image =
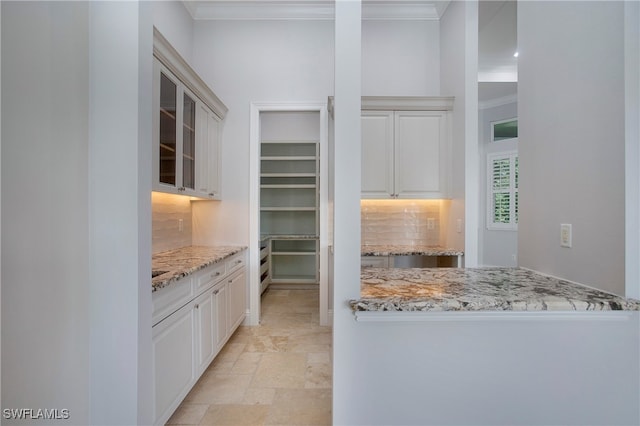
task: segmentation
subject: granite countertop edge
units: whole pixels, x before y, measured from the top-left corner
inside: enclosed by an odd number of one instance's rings
[[[505,311],[520,312],[543,311],[640,311],[640,301],[626,298],[578,284],[544,275],[522,268],[418,268],[402,269],[364,268],[361,274],[361,298],[350,300],[349,304],[353,312],[377,311],[408,312]]]
[[[152,278],[152,292],[154,292],[214,264],[219,263],[247,248],[246,246],[224,245],[226,246],[188,246],[157,253],[152,256],[152,271],[165,271],[164,273]]]
[[[408,256],[412,255],[433,256],[460,256],[464,255],[464,251],[462,250],[439,246],[413,245],[368,245],[366,244],[361,246],[361,256]]]

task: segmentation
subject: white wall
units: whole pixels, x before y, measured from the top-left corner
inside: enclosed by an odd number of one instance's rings
[[[2,408],[55,408],[69,410],[68,424],[148,424],[151,419],[151,294],[149,286],[150,254],[151,123],[150,84],[152,41],[152,20],[148,3],[33,2],[2,2],[3,60],[2,101],[5,120],[2,137],[3,145],[2,278],[3,305]]]
[[[625,121],[626,144],[625,151],[625,169],[626,179],[625,183],[626,199],[625,213],[626,225],[625,233],[626,255],[626,268],[625,272],[626,284],[626,296],[640,300],[640,262],[636,262],[640,255],[640,119],[640,82],[638,78],[640,74],[640,5],[636,2],[625,2],[625,110],[626,114]]]
[[[362,96],[438,96],[440,92],[440,21],[368,21],[362,21]]]
[[[465,250],[465,266],[473,266],[477,264],[477,184],[477,145],[475,141],[477,130],[477,114],[470,115],[469,110],[477,111],[477,83],[475,78],[469,83],[469,73],[477,73],[477,18],[475,24],[476,31],[468,27],[470,23],[469,14],[475,12],[477,17],[477,3],[472,2],[451,2],[440,22],[441,33],[440,37],[441,63],[441,95],[454,97],[452,144],[452,174],[451,191],[452,199],[448,223],[447,246]],[[469,37],[476,39],[475,46],[468,41]],[[456,224],[461,221],[460,233]],[[466,86],[475,84],[475,89]]]
[[[88,151],[88,6],[82,3],[24,3],[2,2],[2,109],[3,115],[2,142],[2,408],[68,408],[72,417],[70,423],[88,424],[90,420],[89,306],[88,175],[87,159]]]
[[[619,294],[625,292],[625,216],[625,200],[624,151],[625,147],[624,34],[624,2],[521,2],[518,12],[519,72],[518,96],[520,161],[520,184],[519,265]],[[573,248],[560,248],[560,223],[573,224]],[[540,22],[545,22],[545,30],[540,32]]]
[[[487,228],[487,206],[488,202],[487,195],[487,154],[506,151],[517,151],[518,147],[517,139],[503,141],[491,142],[491,122],[517,117],[517,101],[506,104],[479,110],[480,134],[479,138],[480,148],[480,167],[481,173],[479,177],[480,187],[480,208],[479,212],[480,234],[480,264],[487,266],[506,266],[513,267],[517,266],[518,232],[513,230],[491,230]]]
[[[334,214],[333,228],[334,255],[330,262],[333,266],[334,323],[333,334],[333,424],[340,425],[356,424],[363,411],[371,410],[372,406],[354,401],[357,395],[366,396],[369,390],[364,382],[353,380],[353,372],[367,357],[362,347],[357,344],[359,337],[347,300],[359,297],[360,287],[360,193],[361,189],[360,170],[361,130],[360,126],[361,104],[361,1],[336,1],[336,13],[335,36],[336,41],[335,62],[335,92],[334,137],[332,146],[334,175],[331,180],[333,184],[330,192],[333,196]],[[384,375],[383,371],[369,373]]]
[[[151,122],[152,16],[149,4],[144,2],[90,2],[89,33],[91,44],[89,48],[89,212],[90,288],[89,309],[91,357],[91,423],[116,424],[146,423],[151,421],[152,374],[151,365],[151,296],[149,288],[149,273],[151,267]]]
[[[249,244],[249,140],[250,102],[326,102],[328,96],[333,94],[333,22],[199,21],[195,24],[194,41],[194,60],[193,67],[229,108],[224,126],[222,142],[222,202],[200,202],[194,204],[194,244]]]
[[[178,1],[172,0],[168,1],[152,1],[153,13],[153,24],[190,65],[193,61],[193,20],[182,1]]]
[[[637,425],[640,421],[638,402],[640,398],[640,370],[638,361],[640,340],[638,312],[571,313],[567,316],[546,312],[537,317],[526,313],[497,313],[432,312],[420,322],[413,312],[404,312],[407,321],[371,322],[357,322],[352,318],[342,326],[349,328],[349,350],[342,354],[339,366],[350,360],[349,371],[334,371],[334,402],[334,410],[345,409],[344,415],[334,418],[334,424],[345,425],[599,425]],[[379,311],[378,317],[393,313]]]

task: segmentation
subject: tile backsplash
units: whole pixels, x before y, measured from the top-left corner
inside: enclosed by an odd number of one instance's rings
[[[389,244],[394,245],[426,245],[430,246],[443,245],[441,239],[441,230],[445,228],[442,219],[444,217],[445,201],[441,200],[361,200],[361,236],[362,244],[369,245]]]
[[[152,254],[181,247],[187,246],[192,244],[192,217],[191,202],[188,197],[156,192],[152,192]],[[180,219],[182,223],[180,226]]]

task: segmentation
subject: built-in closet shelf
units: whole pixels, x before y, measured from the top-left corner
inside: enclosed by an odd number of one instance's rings
[[[306,126],[301,123],[310,123],[308,112],[299,113],[290,112],[282,113],[260,113],[262,121],[260,155],[260,233],[269,236],[269,271],[271,283],[296,284],[313,284],[318,282],[319,252],[318,236],[319,178],[318,171],[319,129],[314,126]]]
[[[315,156],[268,156],[266,157],[264,156],[260,158],[263,161],[307,161],[312,160],[310,161],[315,161]]]
[[[269,189],[288,189],[286,188],[293,189],[315,189],[317,185],[313,184],[263,184],[265,185],[260,185],[260,188]]]
[[[290,178],[314,178],[316,177],[316,173],[285,173],[281,172],[279,173],[263,173],[261,174],[261,178],[275,178],[280,177],[285,178],[283,177]]]
[[[314,212],[318,209],[315,207],[261,207],[260,209],[261,211],[282,212],[288,212],[303,211]]]
[[[272,256],[286,255],[297,256],[308,256],[310,255],[315,256],[315,251],[311,252],[274,252],[273,251]]]

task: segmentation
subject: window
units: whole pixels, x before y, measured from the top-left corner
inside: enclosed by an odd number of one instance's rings
[[[491,141],[494,142],[517,138],[518,136],[518,118],[512,118],[510,119],[491,122]]]
[[[516,230],[518,221],[518,186],[519,182],[518,169],[518,156],[516,151],[489,154],[487,158],[488,186],[488,202],[487,225],[488,229],[499,230]]]

